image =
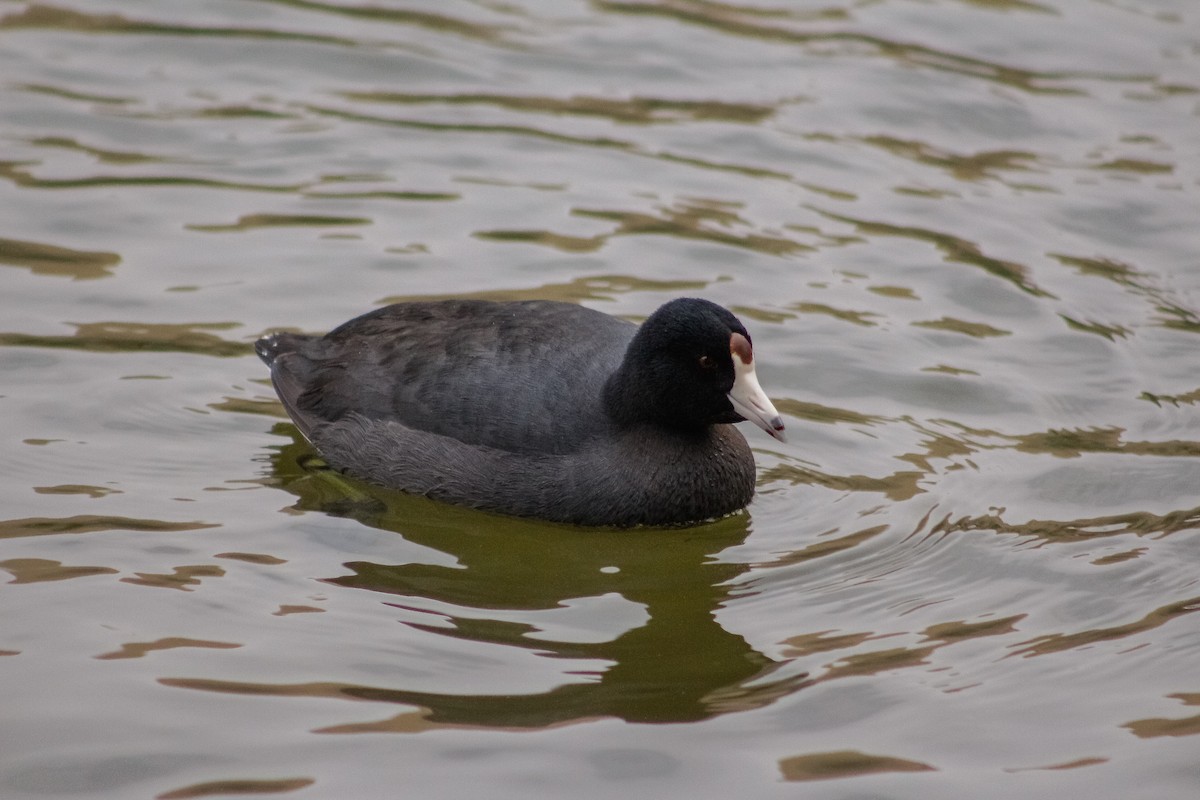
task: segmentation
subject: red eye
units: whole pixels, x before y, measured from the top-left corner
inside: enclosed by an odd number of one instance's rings
[[[699,357],[698,362],[700,367],[705,370],[711,370],[716,368],[716,362],[712,357],[707,355],[703,355]]]

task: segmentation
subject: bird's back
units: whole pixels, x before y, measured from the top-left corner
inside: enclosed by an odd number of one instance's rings
[[[355,414],[457,439],[462,442],[516,452],[569,453],[610,427],[601,400],[604,381],[617,368],[636,326],[577,305],[545,301],[502,303],[463,301],[403,303],[384,307],[355,318],[322,337],[280,333],[261,340],[255,349],[271,367],[273,381],[284,405],[307,436],[316,425]]]

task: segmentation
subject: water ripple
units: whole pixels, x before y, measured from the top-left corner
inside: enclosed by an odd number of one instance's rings
[[[498,797],[790,795],[799,781],[832,795],[894,791],[934,799],[974,797],[1195,794],[1198,503],[1200,278],[1196,266],[1196,11],[1184,0],[1144,4],[1047,0],[930,3],[752,4],[690,0],[413,4],[285,0],[183,6],[147,0],[138,5],[15,3],[0,11],[0,133],[4,331],[0,335],[2,467],[0,654],[13,687],[5,722],[19,732],[0,755],[0,796],[192,797],[271,792],[359,798],[393,785],[437,797],[450,785],[487,785]],[[285,417],[249,342],[267,329],[327,330],[376,303],[432,297],[545,298],[585,304],[636,322],[675,295],[704,295],[733,309],[752,331],[761,380],[793,432],[785,445],[747,430],[759,467],[758,495],[745,512],[690,530],[587,531],[484,514],[362,485],[329,469]]]

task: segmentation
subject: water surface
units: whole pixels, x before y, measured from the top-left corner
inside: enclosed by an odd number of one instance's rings
[[[1196,358],[1200,319],[1200,15],[1190,2],[948,0],[753,4],[698,2],[338,3],[266,0],[29,3],[0,1],[0,505],[0,674],[9,690],[0,722],[0,794],[6,798],[385,797],[455,797],[478,786],[490,797],[1182,798],[1200,793],[1200,557],[1200,386]],[[671,297],[698,294],[736,309],[754,333],[761,380],[787,419],[789,444],[746,430],[759,462],[759,495],[746,512],[690,530],[588,531],[473,513],[352,483],[324,470],[277,404],[249,344],[268,329],[325,330],[384,301],[462,295],[564,299],[637,320]]]

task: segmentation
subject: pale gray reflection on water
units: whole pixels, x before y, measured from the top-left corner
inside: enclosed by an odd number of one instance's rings
[[[1200,17],[1186,0],[783,4],[693,2],[342,3],[274,0],[0,3],[0,423],[7,457],[0,463],[0,673],[10,689],[0,730],[0,795],[187,798],[269,793],[301,797],[455,796],[476,785],[495,797],[741,796],[845,798],[1196,797],[1200,724],[1199,436],[1200,232]],[[587,531],[466,512],[352,483],[327,470],[285,419],[249,343],[266,329],[324,330],[381,302],[458,296],[566,299],[637,320],[674,295],[703,295],[735,309],[753,330],[761,378],[789,425],[788,445],[747,430],[759,463],[759,495],[747,511],[704,527],[661,531]]]

